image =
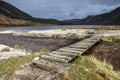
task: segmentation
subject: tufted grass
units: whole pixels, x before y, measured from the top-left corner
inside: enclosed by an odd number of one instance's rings
[[[24,64],[29,62],[33,60],[34,58],[39,56],[48,52],[47,50],[41,50],[41,51],[30,55],[24,56],[15,57],[11,57],[7,59],[3,60],[0,60],[0,77],[2,77],[9,78],[14,77],[14,72],[17,70],[21,69]]]
[[[112,42],[120,42],[120,37],[116,36],[102,36],[101,40],[103,41]]]
[[[114,71],[112,66],[111,65],[104,62],[102,62],[96,59],[95,57],[91,56],[80,56],[78,59],[73,62],[74,65],[70,67],[70,69],[68,73],[69,74],[63,74],[59,77],[61,77],[61,80],[120,80],[120,73]]]

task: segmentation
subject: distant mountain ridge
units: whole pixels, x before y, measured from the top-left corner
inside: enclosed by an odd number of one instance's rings
[[[35,18],[28,14],[24,12],[12,5],[2,0],[0,0],[0,25],[17,25],[15,26],[24,25],[37,25],[35,24],[40,25],[44,24],[51,25],[120,25],[120,7],[119,7],[116,9],[108,13],[100,14],[101,15],[96,15],[88,16],[87,18],[81,19],[77,19],[67,20],[61,21],[54,19],[49,19]]]
[[[100,14],[101,15],[96,15],[88,16],[87,18],[81,19],[75,19],[69,20],[65,20],[63,21],[70,23],[68,24],[77,25],[120,25],[120,7],[119,7],[114,10],[108,13]]]
[[[22,25],[37,25],[35,24],[40,25],[62,25],[67,23],[65,22],[59,21],[55,19],[49,19],[35,18],[28,14],[22,11],[9,3],[6,2],[2,0],[0,0],[0,25],[9,25],[7,26],[12,25],[17,25],[15,26],[19,25],[17,26]]]

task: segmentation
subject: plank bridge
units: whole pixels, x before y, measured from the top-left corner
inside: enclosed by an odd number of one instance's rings
[[[83,40],[70,45],[59,49],[55,51],[51,52],[47,54],[41,55],[40,59],[36,61],[31,62],[29,66],[30,68],[27,68],[25,71],[25,69],[21,71],[18,71],[16,74],[16,78],[19,78],[19,80],[25,80],[25,77],[29,77],[30,80],[56,80],[55,78],[56,73],[64,73],[65,71],[65,69],[71,62],[72,61],[84,53],[92,47],[100,40],[101,36],[96,34],[94,34],[94,35],[88,38]],[[37,69],[39,69],[38,72],[32,71],[31,67],[32,68]],[[37,73],[39,73],[39,75],[34,75]]]

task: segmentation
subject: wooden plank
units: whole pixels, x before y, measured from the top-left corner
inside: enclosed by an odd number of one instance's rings
[[[54,62],[67,63],[70,61],[68,60],[58,58],[48,55],[41,55],[41,59],[42,59]]]
[[[70,46],[79,47],[84,47],[88,48],[91,44],[86,45],[82,44],[72,44],[74,45],[70,45]],[[69,47],[69,46],[68,46],[68,47]]]
[[[78,45],[80,46],[71,45],[67,47],[71,48],[75,48],[86,49],[88,48],[88,46],[84,46]]]
[[[64,49],[69,50],[80,51],[85,51],[86,49],[75,48],[65,47],[60,49]]]
[[[72,53],[68,52],[64,52],[58,51],[54,51],[50,53],[55,54],[57,54],[70,57],[74,58],[79,55],[77,54]]]
[[[94,42],[89,42],[87,41],[83,42],[84,41],[76,43],[73,45],[89,45],[93,43]]]
[[[66,49],[59,49],[59,51],[67,52],[71,53],[75,53],[79,55],[79,54],[84,53],[82,51],[78,51]]]
[[[32,67],[39,68],[40,69],[51,72],[57,72],[59,70],[59,66],[62,66],[58,63],[51,62],[46,60],[41,59],[39,60],[34,62],[29,65]]]
[[[72,60],[72,58],[70,57],[57,54],[48,53],[49,55],[57,58],[68,60]]]

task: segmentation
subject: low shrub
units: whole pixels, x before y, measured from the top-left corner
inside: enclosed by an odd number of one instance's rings
[[[117,37],[119,36],[102,36],[101,40],[103,41],[112,42],[120,42],[120,38]]]
[[[1,52],[10,52],[10,48],[8,47],[6,47],[2,49]]]

